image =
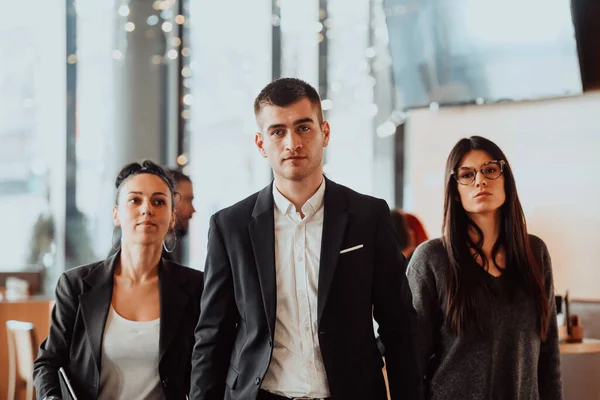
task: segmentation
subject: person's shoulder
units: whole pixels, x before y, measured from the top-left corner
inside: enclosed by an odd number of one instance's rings
[[[447,254],[445,247],[441,238],[435,238],[426,241],[422,243],[417,247],[413,253],[411,260],[416,258],[417,259],[428,259],[440,257],[445,257]]]
[[[63,274],[70,279],[74,280],[75,279],[80,279],[84,278],[97,268],[101,268],[104,264],[106,260],[101,260],[91,263],[87,264],[78,266],[63,272]]]
[[[429,273],[437,274],[445,270],[445,265],[447,265],[448,256],[445,247],[441,238],[435,238],[424,242],[418,246],[412,254],[408,267],[409,270],[418,272],[421,275],[429,275]]]
[[[328,180],[327,184],[331,185],[349,199],[359,201],[380,201],[383,200],[372,196],[361,193],[346,186],[341,184],[334,181]]]
[[[213,216],[214,219],[221,221],[227,221],[231,219],[237,220],[241,217],[250,217],[256,203],[260,191],[259,191],[239,201],[234,204],[224,208],[216,212]]]
[[[165,266],[170,275],[174,277],[180,286],[188,288],[188,291],[195,292],[198,288],[202,288],[204,285],[204,275],[202,271],[189,267],[183,265],[176,262],[172,261],[165,260]]]
[[[203,279],[203,272],[199,270],[183,265],[173,261],[165,260],[165,264],[170,271],[183,279],[193,279],[191,280]]]
[[[350,208],[356,208],[361,211],[370,210],[376,210],[383,207],[389,208],[386,201],[383,199],[379,198],[369,195],[361,193],[341,184],[337,183],[333,181],[329,180],[327,184],[333,185],[338,192],[342,194],[348,203]]]
[[[532,253],[537,262],[541,263],[545,272],[548,273],[551,269],[550,254],[548,248],[546,244],[542,239],[537,236],[532,234],[528,234],[529,244]]]
[[[533,252],[538,252],[545,253],[549,252],[547,246],[543,240],[537,236],[532,234],[528,234],[529,243],[531,248]]]
[[[74,289],[82,286],[81,283],[88,276],[99,268],[104,268],[106,260],[95,261],[95,262],[83,265],[78,266],[63,272],[59,279],[59,285],[64,285],[66,281],[66,283]]]

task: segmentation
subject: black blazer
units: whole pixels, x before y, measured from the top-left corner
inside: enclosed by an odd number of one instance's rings
[[[387,399],[382,370],[383,363],[374,337],[372,315],[378,322],[380,336],[386,348],[387,371],[393,399],[421,399],[421,382],[415,349],[416,315],[405,273],[405,264],[385,201],[360,194],[326,179],[324,202],[324,218],[318,288],[318,337],[332,399]],[[191,400],[255,399],[270,363],[276,318],[276,292],[274,233],[274,205],[271,185],[233,206],[216,213],[211,219],[205,273],[206,284],[202,300],[202,312],[196,331],[196,342],[192,359]],[[341,250],[363,244],[361,249],[341,254]]]
[[[56,290],[56,302],[52,312],[49,336],[40,346],[38,356],[34,363],[34,381],[38,400],[50,395],[61,396],[57,372],[60,367],[64,368],[69,376],[74,390],[80,399],[97,399],[99,392],[102,341],[113,290],[113,272],[119,252],[111,258],[64,272],[59,279]],[[194,341],[194,330],[200,311],[200,299],[203,287],[203,273],[162,259],[159,268],[160,313],[159,372],[166,399],[185,399],[189,391],[190,362]]]

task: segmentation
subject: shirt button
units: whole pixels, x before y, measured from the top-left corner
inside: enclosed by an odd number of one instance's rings
[[[261,380],[258,376],[255,380],[255,385],[258,385],[256,386],[260,385]]]

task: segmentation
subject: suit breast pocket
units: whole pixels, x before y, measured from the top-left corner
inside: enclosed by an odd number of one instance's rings
[[[338,257],[338,267],[343,269],[346,272],[358,273],[362,277],[365,271],[367,271],[371,268],[372,262],[370,249],[364,245],[350,242],[341,246]]]
[[[364,253],[364,244],[356,244],[354,245],[346,246],[342,246],[341,250],[340,251],[340,256],[344,255],[349,256],[355,256]]]

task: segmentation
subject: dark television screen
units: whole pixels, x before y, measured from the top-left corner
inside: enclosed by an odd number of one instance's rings
[[[410,108],[428,106],[433,103],[450,105],[538,99],[580,94],[582,86],[570,0],[383,0],[389,36],[389,43],[398,108]]]
[[[600,90],[600,0],[571,0],[572,6],[573,19],[575,28],[580,66],[584,91],[589,90]]]

